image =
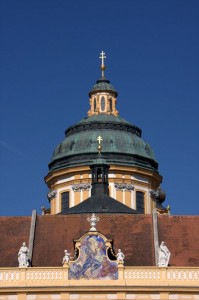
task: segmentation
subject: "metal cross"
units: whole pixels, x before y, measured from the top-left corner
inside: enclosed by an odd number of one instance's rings
[[[103,140],[101,136],[98,136],[97,140],[100,146],[102,140]]]
[[[102,64],[104,67],[104,59],[106,58],[105,54],[106,53],[102,51],[100,54],[100,57],[98,58],[102,59]]]

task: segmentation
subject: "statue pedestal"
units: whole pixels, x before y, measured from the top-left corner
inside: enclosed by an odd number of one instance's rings
[[[124,265],[121,263],[119,263],[118,266],[118,278],[119,280],[123,280],[124,278]]]
[[[20,282],[21,280],[20,285],[24,286],[23,285],[25,286],[26,284],[26,273],[27,267],[25,266],[21,266],[19,267],[20,275]]]
[[[69,275],[68,277],[69,271],[69,264],[68,263],[64,263],[63,266],[63,274],[64,280],[68,280],[68,279]]]

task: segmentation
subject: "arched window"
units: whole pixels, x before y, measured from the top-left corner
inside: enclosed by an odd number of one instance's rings
[[[113,109],[112,104],[112,98],[110,98],[110,111],[112,112]]]
[[[104,111],[105,109],[105,99],[103,95],[101,98],[101,111]]]
[[[69,192],[63,192],[61,195],[61,211],[65,210],[69,208]]]
[[[97,171],[97,181],[100,182],[102,181],[102,172],[101,168],[98,168]]]
[[[96,98],[94,98],[94,112],[96,112]]]
[[[144,214],[145,211],[144,206],[144,193],[139,191],[137,191],[136,194],[136,209],[138,213],[143,214]]]

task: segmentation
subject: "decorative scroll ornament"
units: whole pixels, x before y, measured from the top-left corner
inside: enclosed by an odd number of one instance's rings
[[[91,227],[89,231],[97,231],[96,228],[96,226],[97,222],[101,219],[99,217],[95,217],[97,216],[93,213],[90,218],[89,216],[87,219],[90,223]]]
[[[125,190],[130,191],[134,190],[134,185],[133,184],[119,183],[115,183],[114,185],[117,190]]]
[[[49,192],[47,196],[48,196],[48,200],[51,201],[55,196],[56,198],[57,192],[57,190],[53,190]]]
[[[159,194],[157,190],[151,190],[150,192],[151,196],[155,198],[156,199],[157,199]]]
[[[164,202],[164,201],[166,197],[166,193],[159,187],[158,186],[157,190],[151,190],[150,193],[152,197],[153,197],[155,201],[157,201],[161,203]]]
[[[83,237],[76,241],[75,247],[78,249],[78,256],[74,262],[70,260],[69,277],[68,275],[69,280],[89,279],[110,280],[114,280],[118,279],[118,263],[116,260],[112,260],[109,256],[110,251],[111,247],[111,240],[107,240],[102,234],[89,232],[84,235]]]
[[[90,190],[91,188],[91,184],[89,183],[85,183],[87,184],[76,184],[72,186],[73,191],[75,192],[83,190]]]

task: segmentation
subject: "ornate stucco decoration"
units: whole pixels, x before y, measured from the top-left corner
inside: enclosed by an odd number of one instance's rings
[[[75,240],[75,247],[77,254],[76,260],[73,261],[69,260],[69,280],[91,279],[106,280],[114,280],[118,279],[118,260],[112,260],[109,256],[116,258],[112,253],[113,252],[112,247],[112,241],[107,239],[101,234],[97,232],[89,232],[84,235],[78,240]]]
[[[162,204],[165,200],[166,196],[166,193],[159,187],[155,190],[150,190],[150,194],[154,202],[156,202],[156,210],[158,214],[166,214],[166,215],[170,214],[170,207],[166,208],[162,206]]]
[[[91,226],[90,231],[96,231],[96,226],[97,222],[101,219],[98,217],[96,217],[96,215],[94,213],[91,215],[92,216],[87,218],[88,222],[90,222],[90,223]]]
[[[158,191],[159,190],[151,190],[150,193],[153,198],[157,199],[159,194]]]
[[[133,184],[119,183],[114,183],[114,187],[118,190],[125,190],[130,191],[134,190],[134,185]]]
[[[50,201],[54,198],[55,198],[57,194],[57,190],[53,190],[49,192],[47,196],[48,196],[48,200]]]
[[[158,186],[157,190],[151,190],[150,193],[153,199],[156,201],[160,202],[160,203],[164,201],[166,197],[166,193],[159,187]]]
[[[40,214],[45,215],[50,214],[50,208],[45,208],[47,207],[43,206],[41,208],[42,213]]]
[[[82,191],[80,190],[86,191],[87,189],[87,191],[91,189],[91,184],[89,183],[85,183],[83,184],[76,184],[72,186],[73,191],[75,192]]]

